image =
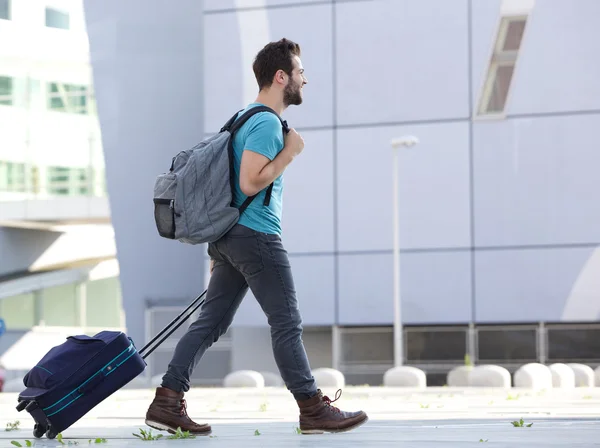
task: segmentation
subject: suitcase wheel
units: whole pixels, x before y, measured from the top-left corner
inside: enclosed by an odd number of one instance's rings
[[[49,439],[53,439],[58,435],[50,426],[46,432],[46,437]]]
[[[30,413],[38,407],[37,403],[35,401],[31,401],[26,404],[25,409],[26,410]]]
[[[46,433],[47,429],[46,427],[38,423],[36,423],[33,430],[33,436],[36,438],[40,438]]]
[[[20,400],[16,408],[18,412],[20,412],[25,409],[29,402],[24,400],[21,401]]]

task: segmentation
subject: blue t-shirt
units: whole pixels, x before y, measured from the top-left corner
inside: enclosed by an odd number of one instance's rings
[[[240,189],[239,180],[240,167],[243,151],[248,150],[261,154],[272,161],[284,147],[284,139],[282,125],[278,117],[270,112],[259,112],[248,119],[240,129],[236,132],[233,143],[235,181],[234,206],[240,207],[247,197]],[[259,193],[240,217],[238,223],[259,232],[270,234],[281,234],[282,199],[283,185],[283,174],[274,181],[269,207],[263,204],[268,186]],[[240,115],[250,108],[262,105],[259,103],[251,103]]]

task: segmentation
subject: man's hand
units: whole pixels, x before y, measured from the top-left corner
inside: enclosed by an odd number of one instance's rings
[[[212,259],[210,261],[210,274],[212,275],[214,268],[215,261],[216,260]]]
[[[302,137],[298,134],[296,130],[291,128],[285,137],[285,148],[291,152],[294,157],[300,154],[304,148],[304,141]]]
[[[292,162],[295,157],[301,153],[304,148],[304,140],[294,129],[290,129],[288,133],[285,137],[285,146],[271,162],[267,157],[252,151],[244,150],[242,156],[240,171],[240,188],[246,196],[251,196],[261,191],[269,185],[284,172],[285,168]]]

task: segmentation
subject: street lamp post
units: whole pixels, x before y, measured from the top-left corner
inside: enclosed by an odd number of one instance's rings
[[[394,363],[395,367],[403,365],[403,344],[401,314],[401,296],[400,273],[400,252],[399,217],[399,192],[398,169],[398,151],[400,148],[411,147],[419,143],[418,138],[413,136],[404,136],[392,140],[391,145],[393,149],[393,161],[392,165],[393,175],[393,278],[394,318],[393,322],[394,332]]]

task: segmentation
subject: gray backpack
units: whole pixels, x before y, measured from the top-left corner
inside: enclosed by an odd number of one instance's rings
[[[272,109],[266,106],[256,106],[247,111],[236,120],[239,111],[224,125],[218,133],[204,140],[192,148],[178,153],[172,160],[171,166],[168,172],[157,176],[154,188],[154,216],[159,235],[165,238],[178,240],[183,243],[194,244],[210,243],[219,239],[236,224],[240,216],[258,194],[248,197],[239,209],[233,206],[234,177],[233,140],[234,135],[249,118],[259,112],[269,112],[274,114],[281,120],[284,134],[288,131],[287,123]],[[273,184],[267,188],[264,205],[269,206]]]

